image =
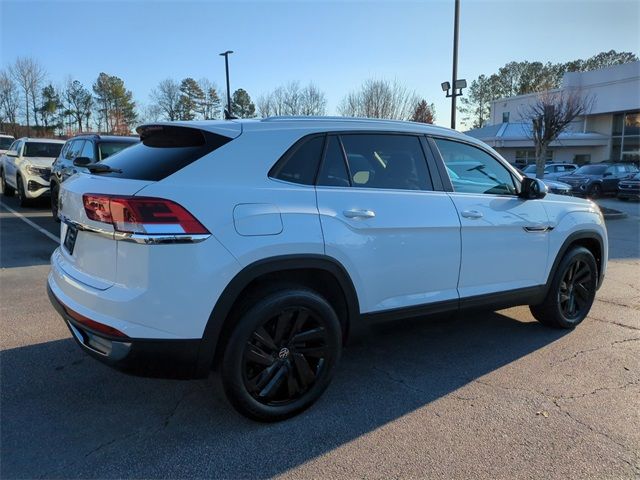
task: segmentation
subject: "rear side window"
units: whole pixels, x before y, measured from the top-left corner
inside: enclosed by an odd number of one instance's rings
[[[341,146],[337,136],[329,136],[324,158],[318,178],[318,185],[329,186],[350,187],[349,178]]]
[[[307,185],[313,185],[320,160],[324,143],[324,136],[316,136],[311,138],[305,139],[298,143],[283,156],[276,164],[270,172],[269,176],[285,181]]]
[[[95,157],[94,150],[94,145],[92,141],[86,140],[82,151],[79,156],[88,158],[93,161],[95,160],[94,155]]]
[[[432,185],[425,158],[418,136],[382,134],[352,134],[340,136],[346,154],[351,183],[353,187],[409,190],[432,190]]]
[[[84,144],[85,140],[73,140],[65,149],[65,154],[64,158],[68,160],[73,160],[79,156]]]
[[[140,180],[155,181],[162,180],[197,160],[219,148],[232,140],[231,138],[194,128],[171,126],[152,126],[144,128],[141,132],[141,143],[136,144],[103,161],[107,165],[114,169],[122,170],[122,173],[113,172],[100,175]]]
[[[133,145],[138,142],[130,142],[126,143],[114,142],[103,142],[99,144],[99,154],[100,160],[104,160],[109,157],[115,154],[128,147]]]

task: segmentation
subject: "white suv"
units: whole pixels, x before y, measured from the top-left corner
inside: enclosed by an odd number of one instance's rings
[[[49,194],[49,184],[52,164],[59,154],[65,141],[57,140],[25,137],[14,141],[6,152],[0,159],[0,176],[4,196],[13,196],[17,189],[20,206],[25,206],[33,199]]]
[[[310,406],[330,383],[346,339],[362,326],[381,319],[408,317],[472,307],[497,308],[529,304],[534,317],[550,327],[573,328],[584,319],[603,280],[607,262],[607,235],[602,215],[591,201],[551,195],[539,180],[523,177],[487,145],[457,132],[424,124],[340,118],[272,118],[246,121],[178,122],[140,126],[141,142],[92,167],[92,175],[76,175],[62,185],[60,197],[61,245],[54,253],[48,283],[50,298],[82,348],[99,360],[134,374],[203,377],[213,368],[220,370],[226,395],[237,410],[253,419],[272,421],[289,417]]]

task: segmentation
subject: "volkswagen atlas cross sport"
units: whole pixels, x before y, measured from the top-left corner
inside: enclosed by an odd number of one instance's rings
[[[474,307],[499,308],[528,304],[534,317],[550,327],[574,328],[588,313],[607,266],[607,235],[601,211],[591,201],[549,194],[541,181],[524,177],[487,145],[455,131],[416,123],[336,118],[272,118],[261,120],[152,123],[138,128],[141,142],[90,168],[91,174],[75,174],[60,186],[61,245],[54,251],[48,282],[49,297],[83,350],[92,356],[119,369],[136,374],[198,378],[217,368],[230,403],[242,414],[261,421],[281,420],[302,411],[318,399],[335,373],[343,344],[354,332],[372,322]]]

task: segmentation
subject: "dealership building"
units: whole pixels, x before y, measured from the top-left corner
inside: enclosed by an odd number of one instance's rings
[[[571,72],[564,75],[561,87],[550,92],[579,92],[592,103],[587,115],[577,117],[550,147],[547,156],[547,161],[576,163],[580,164],[607,161],[640,161],[640,61],[587,72]],[[529,107],[536,102],[539,94],[526,94],[492,101],[489,125],[466,132],[470,136],[480,139],[494,148],[511,163],[522,165],[535,162],[535,154],[530,125],[524,118]]]

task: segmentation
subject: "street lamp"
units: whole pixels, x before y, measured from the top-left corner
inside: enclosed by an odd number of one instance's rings
[[[229,80],[229,73],[228,56],[235,52],[228,50],[218,55],[226,57],[225,58],[226,81],[227,101],[227,107],[224,112],[224,119],[228,119],[232,118],[231,109],[230,83]]]
[[[458,44],[459,32],[459,18],[460,0],[455,0],[454,28],[453,49],[453,59],[452,82],[444,82],[441,84],[442,90],[446,92],[446,97],[452,99],[451,118],[451,128],[455,130],[456,122],[456,98],[462,95],[462,89],[467,87],[466,80],[462,79],[457,79]],[[453,84],[453,90],[450,94],[451,84]]]

